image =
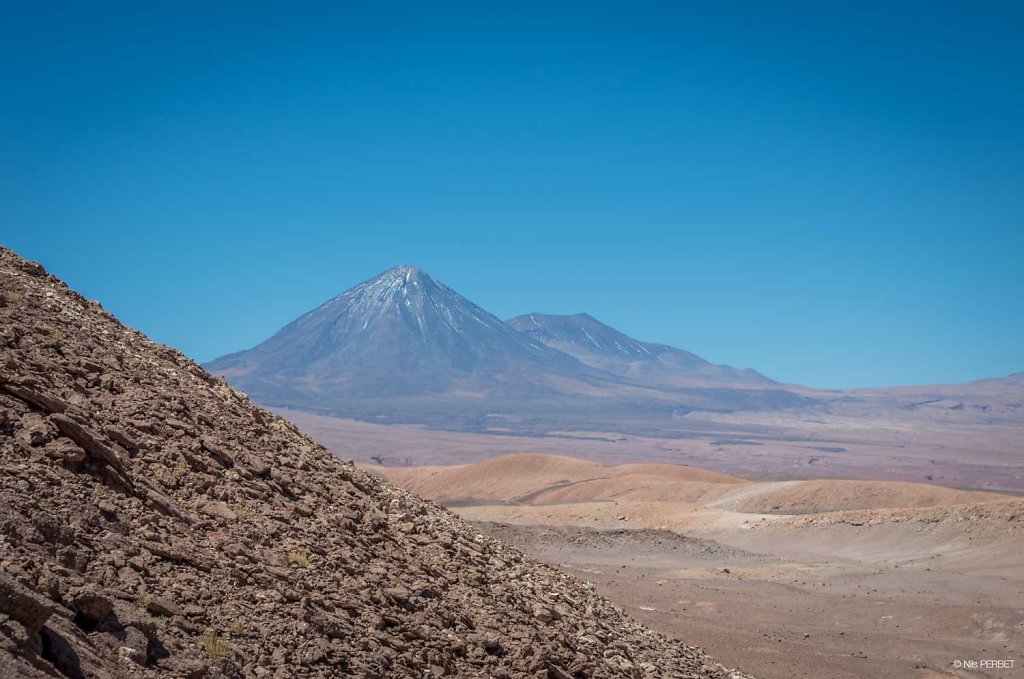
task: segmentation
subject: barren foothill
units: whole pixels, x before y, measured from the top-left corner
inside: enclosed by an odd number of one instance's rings
[[[30,262],[0,247],[0,676],[9,677],[340,677],[601,677],[738,679],[746,675],[721,667],[702,651],[644,627],[595,592],[593,586],[484,535],[448,511],[386,483],[335,457],[285,420],[267,412],[175,350],[150,341]]]

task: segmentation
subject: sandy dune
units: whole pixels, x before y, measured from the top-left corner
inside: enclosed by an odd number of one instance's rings
[[[787,485],[777,484],[744,502],[737,509],[744,512],[776,512],[789,513],[818,512],[838,510],[931,507],[1005,500],[1007,495],[980,491],[964,491],[925,484],[901,482],[833,480],[806,480]]]
[[[543,505],[611,501],[639,503],[690,503],[745,513],[801,513],[843,510],[930,507],[1007,499],[1006,495],[980,491],[962,491],[928,484],[900,482],[832,480],[796,480],[759,483],[694,467],[653,463],[610,465],[568,457],[540,454],[513,454],[464,465],[423,467],[365,467],[420,496],[451,505],[488,504]],[[667,516],[677,514],[676,508],[666,507]]]
[[[487,501],[513,501],[533,493],[561,485],[599,477],[605,465],[568,457],[537,454],[522,454],[505,456],[472,464],[462,465],[406,468],[366,467],[423,497],[447,503],[472,500]]]
[[[423,497],[447,504],[477,504],[498,502],[536,505],[616,499],[644,501],[694,502],[719,495],[727,487],[747,483],[741,479],[692,467],[662,464],[609,465],[567,457],[538,454],[518,454],[504,456],[472,464],[443,467],[395,468],[366,466],[366,468]]]
[[[999,669],[957,670],[955,659],[989,658],[1022,659],[1024,651],[1024,497],[960,490],[928,484],[883,481],[815,480],[753,481],[688,467],[659,464],[609,465],[557,456],[509,455],[485,462],[451,467],[373,469],[390,480],[449,506],[496,536],[594,582],[599,590],[642,621],[668,634],[697,640],[726,662],[742,658],[750,671],[765,678],[1012,677]]]

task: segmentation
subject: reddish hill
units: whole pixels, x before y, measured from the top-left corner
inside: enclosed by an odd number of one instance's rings
[[[561,456],[538,454],[513,454],[466,465],[406,468],[366,467],[396,484],[429,499],[450,504],[506,502],[541,504],[620,498],[624,499],[693,501],[722,493],[732,484],[746,483],[741,479],[692,467],[664,464],[640,464],[610,465]]]

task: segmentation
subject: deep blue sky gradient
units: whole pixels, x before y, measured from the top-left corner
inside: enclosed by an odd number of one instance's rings
[[[0,37],[0,242],[37,260],[132,325],[200,360],[251,346],[325,299],[397,263],[415,263],[502,318],[531,311],[589,313],[638,338],[681,346],[715,361],[756,368],[777,379],[829,387],[958,381],[1024,370],[1024,21],[1020,3],[954,2],[694,2],[690,3],[190,3],[5,3]]]

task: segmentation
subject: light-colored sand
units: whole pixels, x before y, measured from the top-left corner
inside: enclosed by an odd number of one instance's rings
[[[737,511],[741,511],[744,506],[756,502],[756,498],[769,493],[776,493],[805,482],[797,480],[789,481],[754,483],[737,487],[726,492],[709,502],[707,506]]]
[[[911,483],[833,480],[749,481],[686,467],[640,464],[614,466],[544,455],[511,455],[484,463],[445,468],[377,469],[394,482],[437,499],[458,498],[452,509],[539,557],[594,581],[600,590],[642,621],[666,633],[697,641],[726,662],[738,662],[765,679],[995,677],[1015,676],[999,670],[958,671],[952,664],[955,659],[1015,659],[1020,665],[1024,652],[1024,498]]]
[[[838,510],[931,507],[1002,500],[1007,499],[1005,495],[980,491],[965,491],[918,483],[874,481],[828,480],[809,480],[802,482],[770,488],[740,504],[736,509],[746,512],[766,512],[799,513]]]
[[[370,466],[366,468],[421,496],[451,505],[500,504],[544,505],[609,501],[665,504],[668,515],[662,523],[669,523],[678,512],[671,505],[682,503],[756,514],[795,514],[844,510],[930,507],[1007,499],[1005,495],[980,491],[963,491],[923,483],[835,480],[799,480],[768,482],[754,482],[689,466],[652,463],[611,465],[567,457],[533,453],[506,455],[467,465],[420,467],[388,467]]]
[[[424,497],[442,502],[497,501],[513,501],[537,491],[598,476],[605,465],[568,457],[537,454],[520,454],[500,457],[472,464],[464,465],[407,468],[365,467],[370,471],[380,474],[393,483]]]
[[[475,521],[492,521],[520,525],[556,525],[609,529],[659,529],[690,533],[703,533],[730,528],[746,528],[757,522],[772,522],[784,520],[787,516],[775,515],[745,514],[710,508],[700,504],[681,502],[593,501],[589,502],[540,505],[468,505],[453,508],[463,517]]]
[[[856,527],[844,524],[791,526],[784,520],[758,530],[719,530],[717,540],[670,536],[650,531],[620,530],[587,531],[577,527],[498,526],[484,524],[482,529],[596,583],[598,589],[643,622],[673,636],[695,640],[728,662],[744,661],[747,670],[765,679],[935,679],[939,677],[1013,677],[1017,674],[996,669],[956,670],[954,660],[980,658],[1020,659],[1024,649],[1024,604],[1020,596],[1024,582],[1024,557],[1010,539],[978,541],[950,530],[952,526],[919,526],[903,523]],[[746,550],[737,543],[747,537]]]
[[[562,456],[539,454],[518,454],[503,456],[471,464],[440,467],[395,468],[372,466],[366,468],[423,497],[450,504],[509,502],[536,505],[569,502],[580,502],[621,498],[641,501],[662,500],[678,502],[693,502],[720,494],[726,486],[747,483],[741,479],[692,467],[662,464],[609,465]]]

